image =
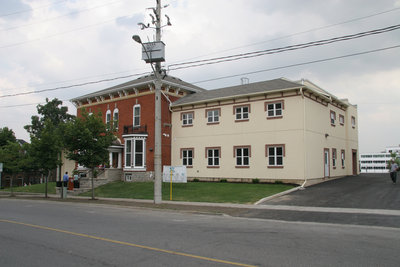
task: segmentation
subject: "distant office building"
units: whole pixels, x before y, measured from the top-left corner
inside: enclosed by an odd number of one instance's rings
[[[398,158],[400,154],[400,146],[395,147],[395,146],[391,147],[387,147],[384,152],[376,153],[364,153],[360,154],[360,163],[361,173],[384,173],[389,172],[388,167],[388,162],[392,159],[391,154],[392,153],[396,153]]]

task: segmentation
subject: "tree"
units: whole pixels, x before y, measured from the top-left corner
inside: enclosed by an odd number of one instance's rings
[[[96,167],[107,162],[109,155],[108,149],[115,137],[113,133],[105,124],[102,119],[101,113],[94,115],[90,115],[86,112],[83,112],[81,118],[76,118],[72,121],[68,123],[65,132],[65,143],[67,150],[67,158],[71,159],[88,168],[91,169],[92,195],[92,199],[95,199],[94,190],[94,171]]]
[[[14,132],[10,129],[7,127],[3,127],[5,128],[0,128],[0,147],[2,147],[8,144],[9,141],[14,143],[15,141],[16,143],[16,138]]]
[[[44,126],[39,136],[31,136],[31,144],[28,151],[30,156],[34,160],[34,165],[38,167],[46,176],[45,181],[45,197],[48,198],[48,181],[51,174],[51,170],[57,168],[57,166],[61,165],[61,159],[59,156],[60,151],[63,149],[63,143],[62,138],[56,127],[55,127],[50,119],[45,121]]]
[[[10,141],[5,145],[0,148],[0,160],[3,164],[3,169],[5,173],[9,173],[11,175],[10,186],[11,192],[11,196],[13,196],[13,180],[17,174],[23,171],[26,164],[27,156],[23,147],[19,143]]]
[[[75,116],[68,114],[68,107],[62,106],[62,102],[56,98],[50,101],[46,97],[46,105],[37,105],[37,110],[40,117],[35,115],[31,117],[31,125],[27,125],[24,127],[30,134],[32,146],[30,152],[30,153],[35,160],[35,164],[43,171],[47,174],[45,181],[46,184],[45,189],[45,196],[47,197],[48,178],[49,178],[51,169],[61,166],[61,155],[63,148],[63,135],[66,123],[72,120]]]
[[[59,107],[62,103],[62,101],[56,98],[50,101],[46,97],[46,105],[38,105],[37,108],[38,113],[41,117],[35,115],[31,117],[31,125],[27,125],[24,127],[31,135],[36,136],[40,136],[42,130],[44,129],[46,121],[50,120],[52,124],[56,127],[61,127],[67,122],[76,117],[68,113],[68,107],[64,106]]]

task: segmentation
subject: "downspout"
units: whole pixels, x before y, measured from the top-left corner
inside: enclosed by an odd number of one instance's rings
[[[304,187],[307,181],[306,172],[307,162],[306,137],[306,113],[305,102],[305,98],[303,90],[303,87],[301,87],[300,90],[301,96],[302,94],[303,106],[303,145],[304,157],[303,162],[304,164],[303,169],[303,173],[304,181],[300,188],[301,189],[305,189],[305,187]]]

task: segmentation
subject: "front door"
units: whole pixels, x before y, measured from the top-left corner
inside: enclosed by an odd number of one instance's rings
[[[328,177],[330,176],[329,167],[329,149],[324,149],[324,177]]]

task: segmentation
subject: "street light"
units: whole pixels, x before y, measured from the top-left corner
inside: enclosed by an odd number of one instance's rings
[[[140,44],[142,44],[142,42],[140,36],[136,35],[133,35],[132,38],[133,40]]]
[[[155,119],[154,136],[155,140],[154,159],[154,172],[155,176],[154,185],[154,203],[159,205],[162,201],[162,167],[161,136],[161,81],[159,73],[161,66],[160,62],[156,62],[156,68],[154,68],[151,58],[145,46],[142,42],[140,36],[136,35],[133,35],[132,38],[137,43],[141,44],[143,49],[146,54],[148,59],[150,59],[150,64],[154,74],[155,78],[154,85],[155,83]]]

